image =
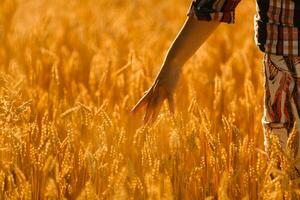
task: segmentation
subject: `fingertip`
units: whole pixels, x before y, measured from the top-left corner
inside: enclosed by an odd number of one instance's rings
[[[148,125],[148,120],[144,118],[142,124],[144,126]]]
[[[170,100],[168,106],[169,104],[169,110],[171,114],[174,114],[175,113],[175,109],[174,102],[170,102]]]
[[[170,108],[170,113],[173,117],[175,115],[175,111],[171,109]]]
[[[148,124],[149,120],[149,119],[150,118],[145,116],[143,120],[143,124],[144,126]]]
[[[136,114],[136,110],[134,108],[130,110],[129,113],[130,116],[134,116]]]
[[[145,105],[145,101],[141,101],[139,102],[132,108],[130,112],[132,113],[132,116],[134,114],[139,110]]]
[[[145,125],[149,123],[149,119],[150,119],[152,115],[152,111],[148,108],[150,107],[148,107],[145,114],[143,121],[143,125]]]
[[[169,110],[172,115],[176,114],[175,113],[175,105],[173,96],[169,96],[168,99]]]

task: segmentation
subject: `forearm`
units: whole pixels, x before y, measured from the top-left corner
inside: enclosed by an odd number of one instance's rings
[[[159,74],[169,73],[169,71],[176,71],[180,70],[186,61],[192,56],[214,31],[220,23],[215,21],[200,21],[191,17],[188,17],[172,44],[167,53]]]

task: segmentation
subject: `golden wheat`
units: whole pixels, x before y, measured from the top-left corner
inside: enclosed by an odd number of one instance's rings
[[[0,199],[84,199],[88,200],[97,199],[243,199],[292,199],[299,198],[298,180],[292,167],[294,160],[293,138],[299,137],[296,131],[291,134],[286,149],[280,149],[278,138],[271,136],[271,143],[267,150],[269,155],[264,150],[261,121],[263,105],[263,76],[261,63],[262,55],[255,46],[253,39],[253,16],[255,9],[254,1],[243,1],[237,10],[236,25],[222,25],[216,32],[186,64],[176,92],[176,113],[173,119],[164,107],[156,122],[149,126],[141,126],[142,113],[130,117],[129,110],[153,81],[169,45],[184,21],[190,0],[171,0],[167,1],[147,0],[94,0],[78,1],[56,0],[1,0],[0,6]]]

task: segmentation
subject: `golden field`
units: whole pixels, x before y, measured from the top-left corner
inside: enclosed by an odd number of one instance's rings
[[[264,150],[261,120],[263,107],[263,87],[262,54],[254,45],[253,20],[256,2],[245,0],[238,6],[235,25],[223,24],[186,64],[175,94],[176,110],[174,118],[170,116],[166,104],[154,125],[142,126],[143,111],[132,117],[128,112],[152,83],[168,48],[186,18],[190,0],[72,0],[0,0],[0,199],[87,199],[149,199],[153,200],[182,199],[284,199],[291,199],[299,194],[296,180],[290,180],[291,162],[288,151],[281,151],[275,138],[272,148],[272,155],[269,161]],[[284,163],[281,171],[275,169],[275,162],[279,159]],[[274,179],[269,178],[272,171]]]

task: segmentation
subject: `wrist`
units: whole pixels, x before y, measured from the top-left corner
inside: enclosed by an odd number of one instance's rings
[[[163,65],[163,66],[160,71],[158,75],[158,78],[163,78],[161,79],[170,78],[174,76],[179,76],[181,72],[181,67],[174,65]]]
[[[181,68],[177,67],[163,67],[158,75],[156,79],[156,82],[160,85],[162,85],[168,88],[168,90],[173,91],[175,88],[180,77],[181,73]]]

